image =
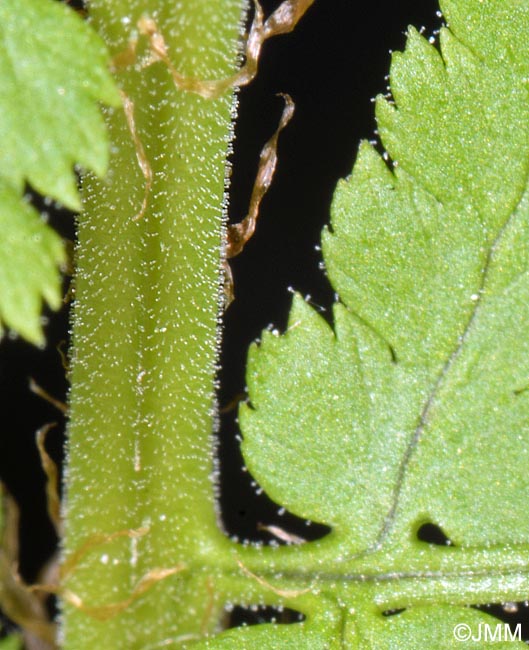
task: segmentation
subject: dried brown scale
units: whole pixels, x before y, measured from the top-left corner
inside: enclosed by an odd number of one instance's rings
[[[139,34],[146,36],[149,40],[151,55],[145,65],[149,65],[156,61],[162,61],[168,68],[173,78],[175,84],[179,89],[198,94],[207,99],[219,98],[229,88],[244,86],[251,82],[258,72],[258,62],[262,47],[265,41],[274,36],[291,32],[308,9],[313,4],[314,0],[286,0],[264,21],[264,14],[259,2],[254,0],[255,14],[245,46],[245,63],[235,74],[225,79],[217,80],[201,80],[185,76],[178,72],[171,61],[164,38],[154,19],[148,16],[143,16],[138,23]],[[122,60],[130,61],[130,51],[135,52],[136,41],[132,41],[127,54],[120,55]]]
[[[245,63],[235,74],[225,79],[217,80],[201,80],[182,75],[175,67],[171,60],[165,40],[155,20],[149,16],[142,16],[137,25],[139,34],[149,39],[150,56],[142,63],[142,67],[146,67],[158,61],[163,62],[169,71],[177,88],[184,91],[195,93],[207,99],[215,99],[224,94],[228,89],[245,85],[251,82],[257,74],[259,57],[264,42],[274,36],[291,32],[315,0],[286,0],[264,22],[264,14],[259,2],[255,0],[255,14],[245,46]],[[264,147],[261,153],[258,171],[252,194],[248,216],[239,224],[229,227],[226,255],[229,259],[240,253],[254,231],[260,203],[270,185],[277,161],[277,139],[280,132],[289,123],[294,111],[294,104],[289,96],[283,94],[286,104],[278,129]],[[134,115],[134,103],[122,89],[120,92],[127,124],[136,149],[137,160],[145,180],[144,196],[141,207],[134,219],[139,220],[144,216],[148,206],[148,201],[153,182],[153,173],[140,138],[137,132]],[[112,63],[114,70],[135,64],[138,39],[134,38],[129,41],[127,49],[115,56]],[[226,291],[228,305],[233,298],[230,292]]]
[[[228,226],[228,238],[226,250],[226,255],[228,259],[240,254],[246,243],[254,234],[260,206],[262,199],[270,187],[277,163],[277,146],[279,134],[289,123],[294,113],[294,104],[290,96],[283,94],[285,105],[278,127],[272,136],[263,147],[260,156],[258,169],[250,201],[248,215],[239,223]]]
[[[145,180],[144,193],[142,204],[138,213],[132,219],[138,221],[144,216],[148,206],[148,202],[153,182],[153,173],[146,154],[141,140],[137,132],[134,115],[134,105],[132,101],[123,90],[119,90],[122,99],[124,112],[128,127],[135,146],[137,161]]]
[[[24,641],[28,650],[52,650],[56,649],[55,640],[55,626],[49,620],[43,599],[33,592],[23,581],[18,573],[18,531],[19,513],[17,504],[10,496],[4,493],[3,500],[5,518],[2,545],[0,552],[0,603],[2,611],[23,630]]]
[[[62,535],[63,526],[60,512],[61,508],[59,492],[59,473],[56,464],[46,451],[45,446],[46,437],[50,429],[57,425],[55,422],[44,426],[39,429],[36,434],[36,442],[41,462],[42,468],[46,476],[46,491],[47,509],[48,515],[53,525],[58,536]]]

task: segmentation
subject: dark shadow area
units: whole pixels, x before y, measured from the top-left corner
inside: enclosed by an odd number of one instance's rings
[[[529,601],[517,602],[497,604],[490,604],[475,606],[475,608],[495,617],[500,621],[509,625],[512,634],[516,633],[519,626],[521,640],[527,643],[529,642]]]
[[[265,623],[291,624],[300,622],[305,620],[305,616],[299,612],[291,609],[280,607],[256,606],[250,607],[235,606],[227,611],[228,620],[226,625],[227,629],[237,627],[255,625]]]
[[[389,609],[382,612],[382,616],[387,617],[395,616],[400,614],[407,610],[404,608],[398,608],[396,609]]]
[[[440,527],[432,523],[426,523],[421,526],[417,532],[417,538],[421,541],[442,546],[452,546],[453,544]]]

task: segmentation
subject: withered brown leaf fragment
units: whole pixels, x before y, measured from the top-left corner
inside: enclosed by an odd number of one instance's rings
[[[258,0],[254,0],[255,13],[244,50],[245,56],[245,62],[237,72],[227,78],[218,80],[201,80],[183,75],[176,69],[171,60],[165,40],[155,20],[149,16],[143,16],[138,23],[139,33],[148,37],[151,55],[146,64],[148,65],[156,61],[162,61],[168,68],[175,84],[179,89],[198,94],[207,99],[219,98],[227,89],[246,85],[252,81],[257,74],[259,59],[263,44],[271,37],[291,32],[315,0],[285,0],[265,21],[263,11]],[[135,49],[135,41],[131,47]]]
[[[290,121],[294,113],[295,106],[289,95],[283,94],[285,105],[278,127],[272,136],[266,143],[261,151],[258,168],[250,200],[248,214],[240,223],[228,225],[228,238],[226,250],[226,258],[232,258],[239,254],[243,249],[246,243],[254,234],[261,202],[271,184],[277,163],[277,147],[279,135]]]

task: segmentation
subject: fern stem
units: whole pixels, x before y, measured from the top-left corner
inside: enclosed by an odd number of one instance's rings
[[[214,381],[216,361],[222,245],[225,165],[231,134],[232,96],[209,101],[176,89],[166,66],[160,61],[146,67],[137,64],[118,71],[119,83],[133,104],[137,133],[154,177],[145,215],[134,221],[143,200],[145,181],[136,161],[137,150],[122,111],[108,112],[112,149],[111,171],[103,182],[88,176],[84,182],[86,212],[79,218],[74,335],[67,485],[65,564],[71,571],[64,583],[78,600],[75,606],[65,603],[63,618],[64,647],[79,650],[91,648],[136,649],[182,636],[195,637],[207,632],[215,623],[210,583],[190,580],[185,568],[197,549],[214,555],[222,540],[216,524],[211,482],[212,465],[211,434],[214,424]],[[184,74],[207,79],[224,78],[234,70],[244,5],[243,0],[186,0],[176,4],[163,1],[97,0],[90,5],[93,24],[105,39],[114,56],[125,50],[141,15],[154,18],[175,66]],[[140,36],[136,63],[148,54],[148,41]],[[149,588],[140,595],[133,590],[146,575]],[[102,605],[122,603],[122,610]],[[176,570],[166,578],[161,570]]]

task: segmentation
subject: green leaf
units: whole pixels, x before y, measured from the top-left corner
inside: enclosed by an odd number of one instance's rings
[[[38,344],[43,342],[40,320],[41,302],[43,297],[53,309],[58,309],[61,304],[59,265],[65,262],[65,254],[61,239],[56,233],[43,222],[39,215],[28,203],[24,202],[13,188],[0,179],[0,228],[2,235],[0,242],[0,318],[11,328],[32,342]]]
[[[3,84],[0,99],[0,172],[5,181],[21,191],[26,181],[42,194],[52,197],[73,210],[81,209],[76,178],[71,167],[76,163],[101,175],[105,173],[108,161],[108,147],[104,123],[97,105],[98,100],[117,106],[120,102],[118,91],[107,69],[108,54],[101,40],[79,16],[65,5],[49,0],[3,0],[0,4],[0,78]]]
[[[247,374],[251,406],[241,408],[240,419],[244,434],[243,451],[249,469],[271,497],[300,516],[332,525],[336,531],[345,531],[350,544],[359,549],[369,544],[381,526],[372,513],[387,511],[391,502],[391,478],[384,475],[388,457],[396,450],[387,448],[387,437],[373,437],[372,431],[395,426],[388,415],[371,405],[370,393],[377,404],[393,391],[398,373],[387,348],[370,330],[339,305],[335,311],[335,331],[310,307],[296,296],[286,332],[282,338],[266,331],[259,347],[255,346],[250,353]],[[354,511],[349,500],[343,497],[348,494],[357,501]],[[361,360],[369,356],[370,363],[364,368]],[[405,441],[395,437],[395,441],[402,449]],[[407,408],[400,408],[401,419],[405,418]]]
[[[481,624],[494,630],[497,620],[460,605],[525,599],[529,589],[528,447],[529,417],[529,86],[528,81],[529,9],[518,2],[447,0],[443,4],[449,23],[439,34],[439,49],[411,28],[405,52],[394,54],[391,73],[392,100],[377,98],[377,117],[380,136],[391,162],[386,162],[369,143],[362,143],[351,177],[339,183],[333,202],[331,226],[323,232],[323,253],[330,282],[339,295],[329,322],[296,295],[285,334],[269,332],[250,350],[247,374],[250,402],[241,408],[242,450],[250,472],[273,499],[296,514],[329,525],[333,533],[320,542],[274,551],[272,579],[277,594],[304,575],[308,590],[342,602],[347,648],[453,648],[455,626],[467,624],[475,637]],[[428,521],[441,527],[455,547],[434,547],[418,540],[417,530]],[[499,633],[497,647],[518,647]],[[259,559],[248,553],[253,573],[259,575]],[[467,642],[475,648],[494,642],[489,640]],[[383,610],[404,609],[394,616],[382,616]]]
[[[10,635],[0,641],[0,650],[21,650],[23,646],[22,645],[22,639],[18,636]]]
[[[340,183],[334,199],[332,229],[322,237],[329,278],[343,301],[334,308],[334,333],[310,307],[295,303],[286,335],[279,339],[268,333],[250,356],[248,379],[252,408],[243,408],[244,453],[252,469],[266,488],[300,515],[314,517],[340,528],[356,530],[360,546],[370,545],[402,489],[406,497],[407,525],[426,513],[445,527],[456,517],[450,532],[462,543],[523,541],[529,534],[529,520],[519,520],[524,492],[529,486],[523,470],[528,452],[520,429],[525,423],[529,349],[524,333],[529,301],[526,193],[529,151],[519,143],[529,141],[528,84],[499,59],[483,64],[446,28],[441,33],[442,60],[436,49],[412,29],[405,54],[394,56],[391,79],[397,107],[378,99],[379,131],[397,166],[393,173],[368,145],[363,145],[350,180]],[[317,507],[321,492],[307,489],[312,477],[301,483],[309,465],[321,469],[316,481],[327,497]],[[418,483],[433,472],[435,477],[429,492],[418,490]],[[344,493],[357,500],[354,519]],[[483,472],[493,457],[499,472]],[[452,480],[450,501],[442,483]],[[505,475],[506,460],[514,476]],[[332,480],[337,489],[322,489]],[[476,502],[483,516],[475,518]]]
[[[517,635],[516,631],[509,630],[509,626],[487,614],[477,610],[443,605],[411,609],[401,614],[379,619],[378,624],[367,630],[363,639],[364,647],[371,650],[453,650],[460,643],[467,650],[479,650],[490,646],[496,650],[513,650],[524,647],[524,643],[516,643]]]
[[[107,170],[108,144],[104,123],[96,102],[118,105],[121,99],[107,68],[108,55],[100,38],[68,6],[47,0],[5,0],[0,3],[0,78],[2,89],[0,96],[0,187],[2,239],[0,261],[0,316],[7,325],[33,343],[42,343],[43,339],[39,318],[42,298],[55,310],[61,303],[59,266],[66,260],[59,237],[48,228],[22,197],[25,184],[75,210],[81,207],[73,165],[78,164],[101,175]]]
[[[226,650],[275,650],[281,648],[281,650],[324,650],[338,648],[334,645],[329,645],[332,641],[332,635],[335,630],[331,628],[327,630],[321,629],[314,629],[304,623],[289,625],[282,625],[268,624],[251,627],[243,627],[230,630],[209,641],[196,644],[192,647],[198,650],[212,648]]]

